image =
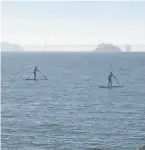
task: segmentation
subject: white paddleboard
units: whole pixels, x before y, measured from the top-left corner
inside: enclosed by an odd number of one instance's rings
[[[40,80],[48,80],[46,79],[37,79],[29,78],[24,79],[27,80],[35,80],[33,81]]]
[[[108,86],[104,85],[98,85],[99,88],[119,88],[123,87],[123,85],[119,85],[121,86],[117,85],[110,86],[106,85]]]

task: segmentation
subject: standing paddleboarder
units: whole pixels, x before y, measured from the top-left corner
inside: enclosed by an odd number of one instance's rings
[[[108,86],[111,85],[112,87],[112,77],[114,77],[115,79],[115,77],[112,72],[112,70],[109,74],[108,79]]]
[[[34,80],[36,80],[36,72],[39,72],[38,68],[37,70],[37,65],[34,69],[33,73],[34,75]]]

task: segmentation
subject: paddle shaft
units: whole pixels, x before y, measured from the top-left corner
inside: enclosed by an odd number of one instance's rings
[[[40,74],[46,79],[47,79],[46,76],[44,76],[42,72],[39,70]]]
[[[116,78],[115,75],[114,77],[116,80],[119,86],[121,86],[119,82]]]

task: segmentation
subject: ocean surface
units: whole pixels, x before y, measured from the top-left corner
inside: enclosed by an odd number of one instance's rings
[[[20,53],[1,53],[1,72],[2,76],[1,83],[2,88],[1,91],[1,142],[2,150],[94,150],[98,148],[105,150],[133,150],[145,144],[145,53],[113,53],[77,52],[63,53],[59,52],[49,53],[29,52],[27,53],[24,52]],[[97,85],[107,85],[107,79],[110,64],[112,64],[112,69],[119,82],[125,86],[121,88],[103,89],[97,87]],[[41,72],[46,76],[48,80],[42,80],[45,78],[39,73],[37,73],[37,81],[30,80],[26,81],[25,78],[33,78],[33,70],[36,64]],[[114,79],[112,84],[117,85],[116,81]]]

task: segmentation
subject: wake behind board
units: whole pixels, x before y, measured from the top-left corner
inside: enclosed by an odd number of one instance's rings
[[[99,88],[120,88],[124,86],[122,85],[118,86],[120,85],[113,86],[110,86],[106,85],[108,86],[102,85],[98,85]]]

